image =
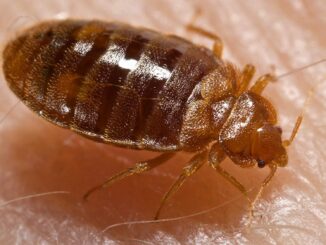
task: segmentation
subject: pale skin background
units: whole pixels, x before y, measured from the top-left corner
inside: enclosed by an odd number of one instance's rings
[[[158,153],[129,150],[92,142],[73,133],[50,124],[35,115],[20,103],[6,116],[17,100],[7,87],[2,77],[0,83],[0,121],[0,143],[0,244],[324,244],[326,240],[326,169],[325,161],[326,127],[325,101],[326,97],[326,62],[286,77],[268,87],[264,93],[277,108],[285,137],[289,135],[296,117],[299,113],[310,88],[320,83],[307,109],[302,127],[293,145],[289,150],[289,164],[286,168],[280,169],[256,206],[256,214],[251,227],[246,229],[243,225],[247,218],[248,205],[239,192],[208,166],[204,167],[184,185],[182,189],[170,200],[163,210],[161,218],[173,218],[192,214],[215,207],[217,208],[203,214],[175,221],[115,227],[101,234],[103,228],[117,223],[140,220],[151,220],[162,196],[177,177],[189,156],[182,153],[167,163],[141,176],[134,176],[92,196],[87,204],[81,202],[83,194],[90,188],[119,171],[133,165],[136,161],[148,159]],[[201,7],[203,14],[197,21],[198,25],[220,35],[225,44],[224,57],[242,68],[247,62],[256,65],[258,75],[275,70],[277,75],[311,63],[326,57],[326,5],[324,0],[308,1],[301,0],[293,1],[220,1],[212,0],[188,1],[184,0],[172,1],[145,0],[137,1],[47,1],[17,1],[1,0],[0,30],[2,47],[8,38],[27,25],[60,16],[123,21],[134,25],[143,26],[167,33],[174,33],[211,48],[211,41],[186,31],[183,26],[189,22],[197,6]],[[266,169],[240,169],[229,161],[224,161],[223,166],[232,173],[248,188],[257,188],[267,173]],[[66,191],[70,194],[57,193],[20,200],[5,204],[9,200],[52,191]]]

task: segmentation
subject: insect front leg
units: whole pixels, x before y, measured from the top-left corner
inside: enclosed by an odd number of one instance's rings
[[[192,157],[192,158],[187,166],[183,168],[183,171],[175,182],[166,193],[163,197],[160,203],[160,205],[155,215],[154,220],[158,219],[159,216],[164,205],[169,198],[175,193],[176,193],[186,180],[189,177],[198,171],[203,165],[206,161],[207,157],[207,150],[204,151],[200,153],[199,153]]]
[[[261,94],[267,85],[271,82],[272,82],[276,81],[276,77],[274,75],[267,73],[269,74],[266,74],[257,79],[257,80],[254,85],[250,88],[250,92],[251,91],[257,94]]]
[[[234,177],[220,166],[221,162],[226,158],[226,156],[223,150],[220,146],[219,143],[215,143],[211,148],[209,153],[209,157],[208,160],[211,167],[213,168],[229,182],[235,187],[245,196],[248,201],[250,205],[251,208],[251,204],[252,203],[248,196],[247,191],[243,185]]]
[[[250,214],[249,219],[250,217],[249,223],[251,223],[251,220],[253,216],[253,210],[255,205],[257,201],[261,196],[264,190],[270,182],[275,174],[275,173],[277,169],[277,164],[269,164],[270,172],[269,174],[262,183],[259,190],[253,200],[250,205],[251,205],[250,210],[251,211]]]
[[[211,147],[211,149],[209,153],[209,164],[220,174],[227,180],[243,194],[246,198],[249,204],[249,220],[248,224],[250,225],[253,217],[253,213],[255,204],[260,197],[266,186],[269,184],[275,173],[277,168],[277,164],[273,164],[269,165],[270,171],[270,173],[265,179],[262,183],[259,190],[252,201],[250,199],[248,195],[248,192],[242,184],[234,177],[229,173],[222,168],[221,169],[220,163],[224,160],[226,156],[223,150],[219,145],[220,144],[216,143]]]
[[[242,71],[240,77],[238,85],[238,88],[236,94],[238,96],[242,94],[242,93],[248,89],[249,84],[253,77],[255,72],[255,68],[253,65],[249,64],[247,64]]]
[[[139,174],[152,169],[153,168],[158,166],[167,161],[175,155],[175,153],[163,153],[157,157],[146,161],[137,163],[134,167],[126,169],[127,170],[122,171],[115,175],[110,178],[103,183],[94,187],[85,193],[84,197],[84,200],[87,200],[90,195],[96,191],[110,186],[114,183],[127,177],[131,176],[135,174]]]
[[[201,13],[200,9],[196,9],[195,13],[192,19],[189,24],[186,25],[186,29],[191,32],[194,32],[209,39],[213,40],[214,44],[212,49],[215,55],[219,58],[221,58],[223,49],[223,43],[220,37],[217,35],[200,27],[199,27],[194,24],[197,19],[201,14]]]

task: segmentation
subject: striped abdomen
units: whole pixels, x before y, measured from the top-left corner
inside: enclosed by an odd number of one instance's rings
[[[175,150],[180,148],[180,133],[188,100],[200,96],[196,87],[204,76],[215,68],[218,62],[210,51],[175,36],[167,36],[145,29],[134,28],[120,23],[110,23],[67,20],[63,21],[43,23],[28,30],[8,44],[4,52],[4,72],[11,89],[31,108],[41,116],[63,127],[69,127],[85,136],[93,137],[98,140],[132,147],[159,150]]]

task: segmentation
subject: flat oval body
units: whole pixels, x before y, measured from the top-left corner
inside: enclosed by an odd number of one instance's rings
[[[26,31],[8,44],[4,51],[4,73],[10,87],[20,99],[39,115],[60,126],[69,128],[83,135],[105,143],[111,143],[133,148],[162,151],[181,150],[180,135],[184,117],[188,103],[200,97],[200,83],[203,77],[213,70],[221,61],[216,58],[210,50],[193,44],[176,36],[165,35],[146,29],[133,27],[119,23],[109,23],[97,21],[88,21],[67,20],[63,21],[45,22]]]

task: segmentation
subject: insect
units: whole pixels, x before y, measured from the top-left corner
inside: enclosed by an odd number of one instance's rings
[[[133,167],[119,173],[87,192],[84,197],[88,198],[90,194],[128,176],[148,171],[172,158],[179,151],[192,152],[194,155],[176,181],[162,199],[155,218],[159,217],[163,206],[173,193],[206,162],[246,196],[252,207],[266,185],[270,182],[278,167],[284,167],[288,161],[286,148],[292,143],[302,120],[302,114],[298,117],[291,136],[288,140],[282,140],[282,130],[277,125],[277,114],[271,103],[266,99],[261,94],[268,83],[275,80],[275,76],[268,74],[262,76],[249,88],[255,69],[253,65],[246,65],[241,72],[234,65],[221,59],[223,45],[219,37],[191,24],[187,28],[214,40],[214,46],[211,50],[176,36],[163,34],[144,28],[137,28],[121,23],[111,23],[99,21],[65,20],[44,22],[30,28],[8,43],[3,52],[3,71],[10,88],[29,108],[48,121],[76,132],[85,137],[98,141],[123,147],[156,151],[162,153],[157,157],[137,164]],[[243,185],[221,167],[221,163],[228,156],[235,164],[245,168],[256,166],[260,168],[268,167],[270,171],[254,200],[250,200]]]

